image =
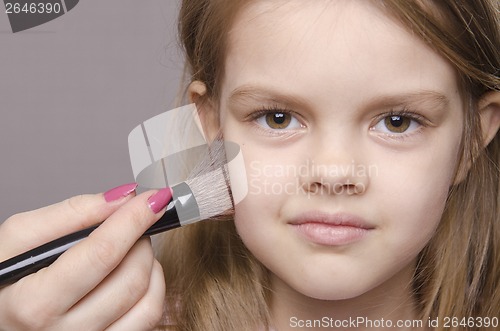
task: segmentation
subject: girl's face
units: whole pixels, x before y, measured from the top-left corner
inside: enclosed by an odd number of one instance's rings
[[[239,14],[230,33],[220,103],[222,126],[225,138],[241,145],[246,164],[249,194],[236,208],[235,225],[246,246],[271,272],[274,280],[308,297],[329,300],[353,298],[411,273],[417,255],[432,237],[443,213],[449,187],[453,182],[462,130],[462,104],[454,71],[443,58],[368,1],[254,1]]]

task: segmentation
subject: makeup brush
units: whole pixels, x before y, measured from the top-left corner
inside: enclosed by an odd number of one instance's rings
[[[185,181],[171,187],[172,193],[172,199],[166,208],[164,215],[143,234],[149,236],[203,220],[225,220],[232,214],[233,204],[228,172],[226,167],[227,163],[224,142],[215,140],[204,153],[202,160],[193,170]],[[100,225],[96,225],[62,237],[23,253],[0,263],[0,288],[16,281],[43,268],[48,266],[67,250],[85,238]]]

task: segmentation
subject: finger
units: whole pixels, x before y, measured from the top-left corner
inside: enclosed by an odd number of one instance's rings
[[[105,330],[108,331],[149,331],[155,329],[162,318],[164,310],[165,294],[165,283],[163,270],[160,264],[155,259],[148,290],[143,298],[129,311],[122,317]]]
[[[73,326],[77,325],[86,330],[103,330],[130,310],[146,293],[149,287],[154,258],[153,252],[149,238],[143,238],[135,244],[117,268],[96,288],[74,306],[70,310],[67,315],[68,329]],[[92,315],[92,319],[87,318]]]
[[[46,280],[42,277],[24,278],[13,285],[0,290],[0,305],[4,305],[0,312],[0,329],[13,330],[74,330],[76,325],[83,330],[102,330],[129,310],[145,293],[149,284],[151,271],[154,259],[153,252],[149,238],[143,238],[133,247],[123,261],[91,294],[87,302],[87,296],[67,313],[62,311],[60,307],[61,300],[72,294],[65,292],[55,292],[47,297],[39,296],[39,292],[43,291],[45,286],[61,280]],[[117,309],[114,305],[123,305]],[[108,303],[104,299],[108,295]],[[126,283],[126,278],[132,283]],[[123,292],[116,297],[117,292]],[[145,274],[140,274],[141,269]],[[115,313],[116,310],[122,311]]]
[[[0,227],[0,261],[21,253],[62,236],[99,223],[103,221],[134,195],[134,191],[137,185],[134,183],[120,186],[107,192],[111,192],[113,200],[105,199],[105,194],[85,195],[76,196],[55,204],[35,210],[18,214],[11,217],[4,222]],[[122,199],[119,194],[116,194],[121,192]]]
[[[51,297],[55,293],[66,293],[57,303],[61,313],[66,311],[92,290],[117,267],[130,249],[151,225],[159,219],[171,197],[171,193],[166,194],[164,189],[151,196],[153,192],[146,192],[133,198],[113,214],[87,238],[63,254],[49,267],[41,270],[36,274],[43,283],[39,284],[35,295],[41,299]],[[153,198],[157,200],[160,194],[161,201],[156,204],[162,206],[156,215],[149,206],[148,198]],[[57,280],[46,284],[45,280]]]

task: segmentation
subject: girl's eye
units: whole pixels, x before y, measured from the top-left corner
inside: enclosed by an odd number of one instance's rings
[[[263,115],[256,118],[256,122],[260,125],[265,128],[276,130],[295,129],[302,127],[300,123],[292,114],[286,112],[272,111],[274,112],[269,112]]]
[[[376,130],[384,133],[393,134],[407,133],[419,128],[420,125],[418,121],[408,116],[400,115],[389,115],[380,120],[373,128]]]

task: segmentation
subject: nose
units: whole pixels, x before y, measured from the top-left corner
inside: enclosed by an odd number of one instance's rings
[[[337,141],[338,142],[333,144],[328,141],[317,141],[309,146],[305,161],[307,172],[300,174],[299,180],[302,188],[306,193],[311,194],[348,195],[361,195],[365,193],[369,185],[371,173],[373,169],[363,160],[362,149],[353,143]]]

